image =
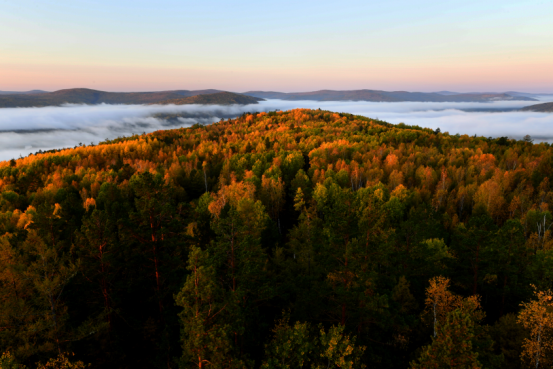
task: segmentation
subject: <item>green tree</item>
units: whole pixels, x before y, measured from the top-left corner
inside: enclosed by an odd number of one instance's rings
[[[363,368],[366,366],[361,363],[361,356],[365,350],[365,346],[355,346],[355,337],[351,337],[344,333],[344,326],[333,326],[326,332],[321,327],[319,342],[319,358],[315,357],[313,367],[317,369],[330,368],[341,368],[346,369]]]
[[[179,315],[181,322],[181,331],[183,354],[179,365],[183,368],[191,366],[199,368],[241,367],[243,363],[236,359],[233,351],[232,330],[229,321],[229,312],[234,311],[231,305],[237,302],[231,300],[231,296],[220,287],[213,266],[209,265],[209,253],[197,247],[191,247],[187,268],[190,272],[183,287],[176,297],[176,304],[184,309]]]
[[[319,369],[328,368],[340,368],[349,369],[366,367],[360,360],[366,348],[356,344],[356,337],[347,335],[344,331],[345,327],[340,325],[330,327],[327,332],[321,325],[316,331],[309,323],[296,322],[292,327],[289,323],[288,316],[279,321],[273,332],[273,338],[266,348],[265,354],[266,358],[262,366],[263,369],[313,368]]]
[[[313,333],[310,324],[305,322],[303,323],[297,322],[292,326],[289,325],[289,318],[285,317],[278,322],[273,331],[273,338],[269,344],[267,344],[265,352],[266,360],[262,365],[262,369],[282,369],[301,368],[306,367],[312,358],[312,353],[316,346],[312,339]]]
[[[254,338],[258,332],[255,318],[260,304],[272,297],[273,291],[266,268],[268,258],[261,244],[261,235],[267,224],[269,218],[262,203],[253,197],[254,187],[250,184],[232,182],[229,186],[223,186],[208,207],[212,215],[211,227],[214,233],[214,238],[209,246],[210,261],[215,270],[217,281],[231,303],[227,306],[227,310],[229,318],[228,323],[232,330],[232,337],[235,352],[244,353],[248,347],[259,347],[260,342]],[[246,361],[246,354],[239,358]]]
[[[527,335],[523,326],[517,321],[517,315],[510,313],[501,317],[490,329],[490,333],[495,343],[496,350],[505,357],[503,368],[510,369],[517,369],[521,368],[521,361],[520,359],[523,347],[524,340]]]
[[[25,369],[27,368],[23,365],[19,364],[14,357],[9,351],[7,351],[2,354],[0,358],[0,369]]]
[[[167,295],[166,282],[176,282],[172,277],[180,264],[180,249],[177,245],[183,206],[175,206],[175,198],[171,187],[164,183],[163,178],[159,175],[154,175],[148,172],[136,174],[131,178],[130,184],[135,194],[135,205],[136,211],[129,214],[130,222],[127,229],[131,237],[144,247],[144,251],[149,254],[153,279],[155,283],[155,293],[160,314],[163,315],[165,298]]]
[[[83,268],[87,279],[93,280],[99,288],[103,305],[103,313],[111,331],[113,322],[112,282],[114,277],[112,271],[112,259],[113,247],[116,240],[114,233],[116,232],[116,224],[112,223],[104,210],[93,209],[89,217],[84,219],[81,229],[77,236],[78,251],[83,261]]]
[[[54,344],[58,352],[62,354],[62,344],[67,340],[65,327],[68,316],[68,311],[63,299],[63,292],[70,279],[74,277],[78,270],[78,265],[72,261],[70,255],[58,251],[54,245],[49,245],[32,229],[22,246],[30,259],[25,275],[31,283],[35,293],[33,305],[38,308],[34,329],[41,331],[47,344]],[[44,315],[39,313],[44,311]]]

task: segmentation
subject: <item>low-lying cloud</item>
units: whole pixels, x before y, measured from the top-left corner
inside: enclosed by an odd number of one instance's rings
[[[0,109],[0,160],[7,160],[39,151],[68,147],[73,147],[80,144],[96,144],[103,140],[158,130],[190,126],[197,123],[209,124],[224,118],[236,117],[246,111],[253,111],[258,105],[246,106],[170,105],[103,105],[68,105],[60,107],[20,108]],[[153,117],[157,114],[179,114],[179,118],[169,120]]]
[[[389,103],[367,102],[337,102],[268,100],[256,105],[239,106],[187,105],[176,106],[170,105],[94,105],[69,105],[61,107],[26,108],[14,108],[0,109],[0,160],[7,160],[42,150],[75,146],[81,143],[88,144],[132,134],[179,127],[187,127],[197,123],[208,124],[224,118],[236,117],[244,112],[283,110],[298,108],[309,108],[351,113],[384,120],[396,124],[401,122],[411,125],[417,125],[434,129],[439,128],[444,132],[497,137],[502,136],[520,138],[527,134],[531,135],[535,140],[553,142],[553,114],[514,111],[531,103],[521,101],[501,101],[485,103],[433,103],[407,102]],[[179,114],[181,118],[168,120],[152,117],[159,113],[164,114]],[[541,99],[547,102],[551,96]]]
[[[439,128],[444,132],[474,135],[489,137],[499,137],[504,136],[519,139],[528,134],[538,141],[553,142],[553,113],[522,112],[517,109],[536,103],[524,101],[499,101],[483,103],[397,102],[390,103],[368,102],[326,102],[304,101],[295,102],[279,101],[280,109],[289,109],[294,107],[319,108],[339,112],[345,112],[379,119],[395,124],[402,123],[435,129]],[[544,96],[540,100],[544,102],[553,100],[553,96]]]

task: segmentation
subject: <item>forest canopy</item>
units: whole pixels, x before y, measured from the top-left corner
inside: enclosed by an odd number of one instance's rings
[[[553,149],[546,143],[498,138],[473,137],[321,110],[299,110],[250,113],[210,125],[155,132],[0,162],[0,367],[97,368],[448,368],[549,368],[553,360],[553,239],[551,234],[553,197],[550,181]]]

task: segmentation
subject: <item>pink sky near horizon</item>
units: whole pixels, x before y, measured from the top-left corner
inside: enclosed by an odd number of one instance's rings
[[[273,90],[289,92],[309,91],[323,89],[347,90],[358,89],[427,91],[449,90],[463,92],[482,91],[520,91],[540,93],[553,93],[553,75],[550,63],[517,63],[509,65],[465,65],[414,65],[410,66],[392,65],[348,66],[342,69],[331,66],[326,68],[309,68],[303,67],[270,69],[256,68],[207,68],[135,66],[88,65],[81,64],[55,65],[0,63],[0,91],[23,91],[35,89],[53,91],[61,89],[82,87],[110,91],[152,91],[180,89],[204,89],[211,88],[235,91],[262,90]]]

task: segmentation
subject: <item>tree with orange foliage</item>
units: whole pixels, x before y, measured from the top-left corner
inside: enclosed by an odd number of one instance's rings
[[[475,205],[480,205],[484,206],[488,213],[492,218],[500,217],[503,213],[503,208],[505,204],[505,200],[503,196],[503,191],[501,187],[497,182],[491,179],[482,184],[478,189],[475,195]]]
[[[392,191],[397,187],[403,184],[404,180],[404,176],[402,172],[395,170],[393,170],[389,177],[389,182],[388,188]]]

